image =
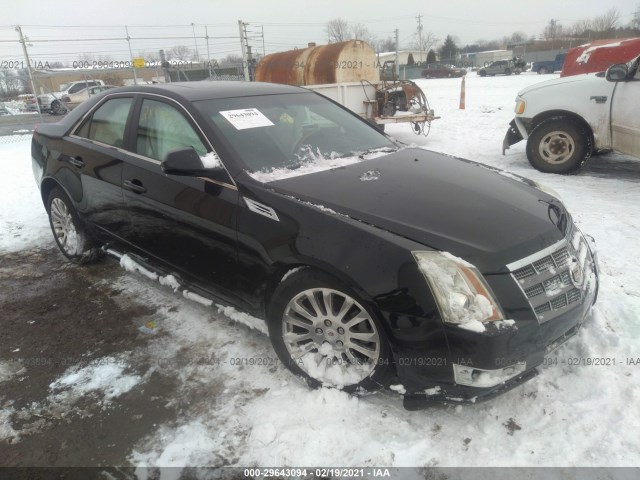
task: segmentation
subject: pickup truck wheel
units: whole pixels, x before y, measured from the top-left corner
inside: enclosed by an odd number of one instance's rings
[[[47,203],[47,210],[52,231],[56,242],[62,253],[71,261],[79,264],[88,263],[94,261],[100,257],[100,251],[92,242],[84,226],[67,195],[58,186],[50,192]]]
[[[564,174],[571,173],[581,168],[591,154],[592,146],[591,137],[585,129],[568,118],[553,118],[542,122],[534,128],[527,142],[526,151],[528,159],[533,167],[543,172]]]
[[[540,69],[539,67],[538,74],[545,74],[549,73],[546,67],[541,67]]]
[[[382,327],[375,315],[352,289],[325,273],[311,268],[303,268],[285,278],[276,288],[269,306],[267,318],[270,338],[275,351],[285,366],[295,374],[303,378],[310,387],[330,386],[340,388],[350,393],[363,389],[372,391],[387,385],[395,373],[391,352]]]

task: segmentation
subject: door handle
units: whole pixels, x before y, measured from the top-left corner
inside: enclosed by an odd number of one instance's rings
[[[140,181],[136,179],[132,180],[124,180],[123,185],[126,188],[134,192],[135,193],[145,193],[147,190]]]
[[[69,163],[79,168],[83,168],[85,165],[85,163],[80,156],[74,156],[76,157],[72,157],[69,159]]]

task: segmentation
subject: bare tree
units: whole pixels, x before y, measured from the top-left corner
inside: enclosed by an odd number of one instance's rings
[[[171,48],[168,53],[169,58],[175,60],[185,61],[189,60],[193,58],[193,51],[188,47],[184,45],[178,45]]]
[[[518,31],[514,32],[513,32],[509,39],[510,43],[521,43],[526,41],[527,40],[527,36],[524,32]]]
[[[361,23],[356,23],[350,25],[351,38],[364,41],[373,46],[376,40],[375,36],[368,30],[366,26]]]
[[[562,25],[558,24],[556,19],[551,19],[548,26],[544,28],[543,36],[545,40],[552,41],[562,36]]]
[[[226,56],[226,57],[219,60],[219,65],[223,66],[228,65],[242,65],[243,61],[242,57],[236,54],[230,54]]]
[[[593,19],[593,30],[597,32],[608,32],[616,28],[620,19],[620,13],[615,7],[610,9],[605,13]]]
[[[633,20],[632,18],[631,24],[632,28],[640,29],[640,3],[636,4],[636,10],[633,15]]]
[[[377,52],[388,52],[395,51],[395,41],[393,38],[389,37],[387,39],[381,40],[377,42],[376,43],[375,47]]]
[[[592,19],[584,19],[574,23],[570,29],[571,36],[577,37],[584,36],[588,32],[594,30],[593,23]]]
[[[345,41],[349,39],[350,35],[349,23],[345,20],[340,18],[336,18],[327,22],[326,30],[328,38],[328,43],[336,43]]]
[[[339,18],[335,18],[327,23],[326,30],[328,39],[328,43],[337,43],[346,41],[352,39],[361,40],[366,42],[371,45],[375,45],[376,39],[374,35],[370,32],[366,26],[360,23],[349,24],[346,20]]]
[[[429,31],[429,32],[422,32],[422,37],[420,40],[420,36],[416,34],[410,46],[415,49],[420,50],[427,52],[435,45],[440,41],[433,33]]]

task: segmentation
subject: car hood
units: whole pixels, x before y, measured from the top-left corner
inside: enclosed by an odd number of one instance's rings
[[[520,97],[534,91],[565,84],[587,84],[591,83],[596,84],[601,84],[608,81],[603,77],[593,73],[586,74],[564,77],[545,81],[529,86],[517,93]]]
[[[564,235],[561,231],[559,218],[567,218],[564,207],[557,199],[528,184],[526,179],[507,174],[502,175],[481,164],[415,148],[407,148],[389,155],[339,168],[276,181],[269,184],[276,192],[329,210],[378,227],[437,250],[447,251],[474,264],[484,273],[501,273],[506,271],[505,265],[534,253],[562,239]]]

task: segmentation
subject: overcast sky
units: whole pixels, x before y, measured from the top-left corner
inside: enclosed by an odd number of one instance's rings
[[[422,16],[424,32],[431,32],[440,39],[451,33],[462,45],[480,40],[498,39],[518,31],[531,35],[539,35],[552,18],[567,27],[577,21],[602,14],[614,6],[621,14],[621,24],[626,25],[632,20],[633,12],[640,9],[640,0],[505,0],[443,1],[437,2],[422,0],[383,1],[377,0],[320,0],[316,1],[268,0],[207,0],[157,1],[111,0],[73,2],[66,0],[3,0],[0,22],[0,40],[13,40],[17,38],[12,26],[20,23],[33,43],[30,52],[37,60],[70,61],[76,52],[99,53],[118,59],[127,58],[128,44],[123,40],[114,40],[125,36],[124,25],[130,25],[131,44],[134,56],[140,51],[155,51],[181,43],[197,50],[204,56],[207,47],[204,25],[208,27],[210,56],[219,58],[231,53],[239,53],[238,20],[250,22],[249,31],[256,32],[264,31],[266,53],[306,46],[307,42],[326,43],[325,22],[337,17],[356,23],[362,23],[379,39],[392,38],[397,27],[402,46],[408,46],[416,33],[418,15]],[[18,43],[1,42],[0,60],[21,54]],[[87,40],[80,42],[35,42],[59,38]],[[262,37],[251,40],[255,50],[262,51]],[[172,37],[160,41],[156,37]],[[193,41],[194,28],[198,39]]]

